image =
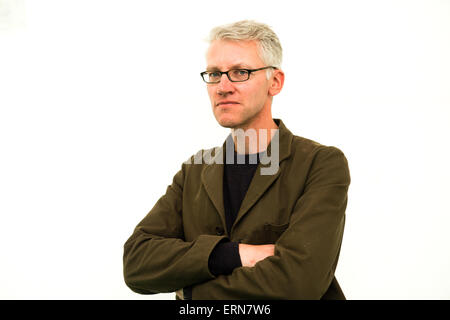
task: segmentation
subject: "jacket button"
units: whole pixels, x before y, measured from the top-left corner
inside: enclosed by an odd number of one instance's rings
[[[224,230],[220,227],[216,227],[216,235],[221,236],[224,234]]]

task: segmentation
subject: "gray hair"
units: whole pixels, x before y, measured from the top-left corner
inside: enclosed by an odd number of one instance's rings
[[[258,53],[262,61],[268,66],[273,66],[277,68],[281,68],[282,56],[282,48],[279,39],[273,30],[268,25],[250,20],[243,20],[234,23],[218,26],[212,29],[209,36],[208,41],[210,44],[215,40],[233,40],[237,41],[242,40],[256,40],[259,44],[259,51]],[[269,78],[273,70],[269,69],[267,73],[268,78]]]

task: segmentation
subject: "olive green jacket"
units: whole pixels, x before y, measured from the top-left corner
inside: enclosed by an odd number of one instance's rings
[[[243,201],[229,235],[226,230],[223,196],[223,165],[216,162],[195,164],[191,156],[191,164],[184,162],[166,192],[138,225],[124,246],[124,276],[126,284],[135,292],[149,294],[178,291],[176,296],[182,299],[182,288],[192,287],[192,299],[341,299],[345,298],[334,276],[342,241],[350,175],[346,158],[340,150],[292,134],[279,119],[274,119],[279,126],[279,170],[273,175],[262,175],[259,167],[270,166],[260,163]],[[225,238],[247,244],[275,244],[275,254],[259,262],[253,267],[241,267],[234,269],[233,274],[214,276],[208,269],[208,259],[214,247]],[[225,156],[225,142],[218,152],[212,152],[213,158]],[[267,149],[269,155],[272,142]]]

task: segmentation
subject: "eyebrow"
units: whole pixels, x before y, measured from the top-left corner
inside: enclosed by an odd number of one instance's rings
[[[251,69],[250,66],[244,63],[238,63],[233,65],[232,65],[229,70],[236,69]],[[217,71],[221,69],[216,66],[207,66],[206,70],[209,71]]]

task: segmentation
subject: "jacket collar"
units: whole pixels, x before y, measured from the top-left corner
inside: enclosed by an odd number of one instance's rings
[[[272,141],[276,141],[278,135],[279,154],[278,165],[278,170],[273,174],[261,174],[261,169],[271,167],[271,163],[265,164],[260,162],[243,201],[232,229],[242,218],[249,210],[262,196],[272,183],[279,177],[281,169],[281,162],[290,156],[291,152],[291,147],[293,135],[286,127],[280,119],[273,119],[278,126],[278,130],[267,149],[267,155],[271,158],[272,150]],[[201,179],[207,193],[220,215],[224,230],[226,230],[225,214],[223,196],[223,180],[224,164],[226,157],[226,145],[231,137],[231,132],[220,149],[218,148],[217,152],[212,154],[212,159],[211,164],[206,165],[202,172]],[[273,148],[275,152],[277,148]]]

